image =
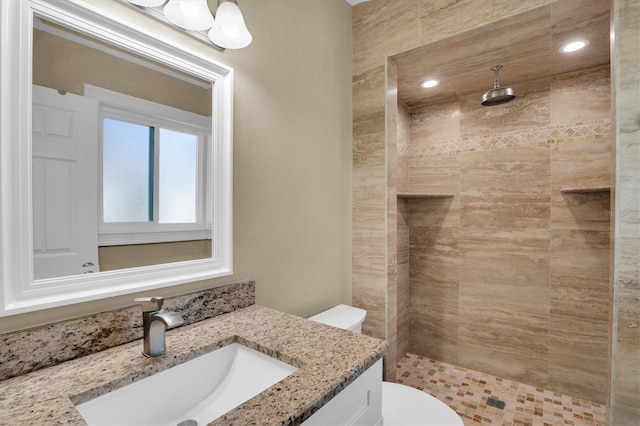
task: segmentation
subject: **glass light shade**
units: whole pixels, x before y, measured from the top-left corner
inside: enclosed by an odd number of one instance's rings
[[[230,49],[239,49],[248,46],[252,41],[252,36],[248,30],[241,12],[237,5],[228,1],[223,1],[217,9],[215,22],[208,34],[210,40],[218,46]]]
[[[170,0],[164,7],[163,11],[166,18],[173,24],[184,29],[196,31],[200,31],[210,29],[214,24],[214,19],[208,7],[206,0]]]
[[[126,0],[130,3],[138,6],[147,7],[157,7],[162,5],[167,1],[165,0]]]

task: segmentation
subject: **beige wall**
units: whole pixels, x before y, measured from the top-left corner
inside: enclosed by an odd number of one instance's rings
[[[211,258],[212,250],[211,240],[201,240],[183,241],[160,243],[107,246],[98,247],[100,267],[100,271],[106,271],[184,261],[190,260]]]
[[[409,352],[604,404],[607,394],[608,336],[609,306],[608,302],[610,197],[608,190],[583,194],[561,192],[568,188],[601,188],[610,186],[610,154],[612,141],[610,128],[609,65],[579,72],[514,85],[517,96],[513,102],[489,108],[480,105],[480,93],[411,110],[411,153],[407,187],[413,192],[454,194],[454,198],[407,200],[409,243]]]
[[[351,7],[343,0],[241,0],[240,6],[254,38],[253,44],[243,50],[219,52],[201,42],[157,22],[116,1],[91,2],[93,6],[134,20],[146,28],[229,65],[235,68],[234,115],[234,274],[228,277],[158,290],[153,293],[166,296],[180,294],[249,278],[256,280],[256,303],[306,317],[336,304],[350,302],[351,186]],[[0,319],[0,332],[8,331],[129,305],[135,294]]]
[[[33,83],[39,85],[84,96],[84,84],[88,84],[202,115],[211,116],[211,91],[188,82],[85,45],[39,30],[34,30],[33,53]]]

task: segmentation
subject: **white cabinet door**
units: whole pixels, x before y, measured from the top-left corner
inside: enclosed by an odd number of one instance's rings
[[[311,426],[320,425],[324,426],[365,425],[371,426],[375,425],[379,426],[383,425],[382,412],[382,360],[379,360],[315,413],[303,422],[303,426]]]
[[[97,233],[98,104],[95,100],[72,94],[61,95],[58,91],[33,85],[33,137],[32,141],[33,177],[33,210],[34,278],[39,279],[66,276],[99,271]]]

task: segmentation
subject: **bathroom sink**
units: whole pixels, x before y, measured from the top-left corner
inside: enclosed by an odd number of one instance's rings
[[[236,343],[234,343],[211,352],[76,406],[81,415],[89,425],[177,425],[186,426],[205,425],[260,393],[296,371],[297,368],[257,351]]]

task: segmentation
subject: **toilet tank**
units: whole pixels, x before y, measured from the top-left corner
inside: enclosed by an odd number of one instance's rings
[[[361,334],[362,324],[366,316],[366,310],[342,304],[341,304],[308,318],[309,319],[321,323],[329,325],[334,327],[352,331]]]

